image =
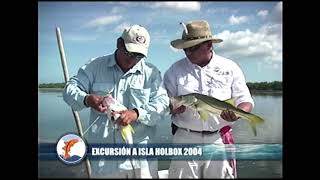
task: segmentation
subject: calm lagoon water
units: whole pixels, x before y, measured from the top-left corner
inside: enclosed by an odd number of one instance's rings
[[[233,127],[233,131],[236,143],[239,144],[245,143],[246,144],[282,144],[282,96],[254,95],[255,107],[253,113],[257,114],[265,119],[265,123],[257,126],[258,135],[255,137],[248,123],[243,120],[237,121]],[[47,142],[51,142],[55,143],[58,139],[62,135],[68,132],[77,132],[74,119],[71,112],[71,108],[63,101],[62,92],[46,92],[38,91],[38,108],[38,143]],[[282,177],[282,159],[278,160],[264,160],[250,161],[238,160],[238,178],[277,178]],[[39,161],[38,162],[39,177],[43,178],[50,177],[85,177],[83,163],[77,166],[67,167],[61,163],[56,161]],[[167,117],[159,124],[157,129],[162,129],[156,132],[157,141],[161,143],[170,143],[172,138],[170,125],[171,123],[170,118]],[[85,109],[79,112],[84,131],[89,127],[89,109]],[[159,169],[168,169],[170,161],[159,161]]]

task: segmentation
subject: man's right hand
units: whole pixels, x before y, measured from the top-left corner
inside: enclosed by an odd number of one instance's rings
[[[169,104],[170,109],[170,113],[173,114],[173,115],[182,113],[186,110],[186,106],[182,105],[182,106],[176,108],[171,105],[173,104]]]
[[[107,109],[107,107],[103,106],[102,102],[104,97],[102,96],[97,95],[93,94],[88,94],[90,95],[87,95],[85,100],[87,105],[88,105],[88,106],[93,108],[99,112],[104,113]]]

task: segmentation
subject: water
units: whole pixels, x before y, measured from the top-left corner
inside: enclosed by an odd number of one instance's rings
[[[282,96],[259,96],[254,96],[255,106],[253,113],[257,114],[265,119],[265,124],[257,126],[258,135],[255,137],[247,122],[243,120],[238,121],[234,124],[233,129],[235,140],[237,144],[248,144],[246,143],[263,144],[269,143],[274,144],[282,144]],[[68,132],[77,132],[74,119],[71,112],[71,108],[63,101],[62,92],[39,92],[38,95],[39,99],[38,120],[38,142],[55,142],[64,134]],[[242,160],[238,162],[238,178],[274,178],[282,177],[282,160],[268,160],[246,161]],[[67,167],[59,162],[55,161],[39,161],[38,162],[39,177],[85,177],[85,174],[83,164],[71,167]],[[165,118],[158,126],[156,134],[157,142],[164,143],[171,142],[172,138],[170,126],[171,122],[169,118]],[[83,130],[86,130],[89,125],[89,109],[80,110],[80,118],[83,126]],[[159,161],[159,169],[166,169],[169,167],[170,161]]]

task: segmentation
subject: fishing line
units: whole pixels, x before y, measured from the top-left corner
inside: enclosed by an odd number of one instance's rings
[[[90,125],[84,132],[83,135],[84,136],[87,132],[95,123],[99,118],[101,116],[98,116]]]
[[[87,132],[95,123],[99,118],[101,116],[98,116],[89,126],[84,132],[83,135],[84,136]],[[114,88],[110,89],[112,90],[107,91],[106,95],[103,97],[105,97],[113,92]]]

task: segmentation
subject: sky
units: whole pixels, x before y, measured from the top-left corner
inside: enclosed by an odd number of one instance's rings
[[[186,23],[193,20],[204,20],[208,21],[214,37],[223,39],[222,43],[213,44],[215,54],[231,59],[241,67],[247,82],[282,81],[282,1],[264,2],[184,2],[180,1],[160,2],[98,2],[38,2],[38,83],[49,83],[64,82],[64,78],[56,35],[55,28],[60,28],[70,77],[76,75],[79,68],[93,58],[114,53],[116,46],[116,39],[120,37],[125,27],[137,24],[144,26],[149,32],[151,39],[147,61],[158,67],[162,74],[175,62],[185,57],[184,51],[175,49],[169,43],[176,39],[181,39],[183,28],[180,22]]]

